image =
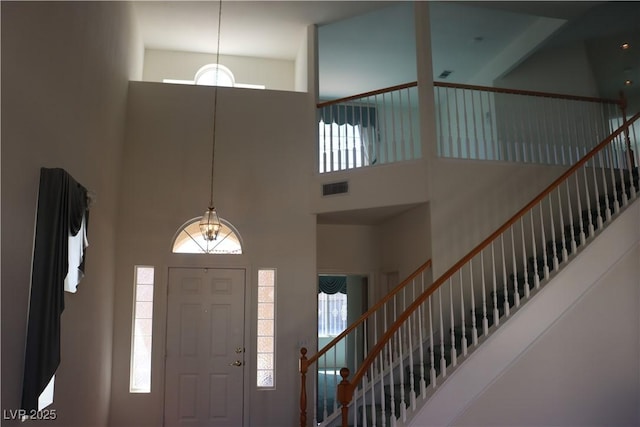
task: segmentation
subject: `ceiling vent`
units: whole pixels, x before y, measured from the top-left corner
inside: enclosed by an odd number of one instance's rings
[[[443,79],[445,79],[453,72],[449,70],[445,70],[443,71],[442,71],[438,77],[438,78]]]
[[[344,181],[340,182],[328,183],[322,185],[322,192],[323,196],[347,193],[348,191],[348,181]]]

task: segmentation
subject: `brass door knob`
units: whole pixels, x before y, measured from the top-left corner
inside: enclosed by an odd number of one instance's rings
[[[239,360],[234,361],[236,362],[230,363],[229,367],[230,366],[235,366],[237,367],[242,366],[242,362]]]

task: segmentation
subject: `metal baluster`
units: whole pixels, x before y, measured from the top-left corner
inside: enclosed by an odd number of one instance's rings
[[[402,369],[404,360],[404,356],[403,352],[404,346],[402,337],[403,331],[406,327],[406,322],[397,330],[398,338],[399,355],[398,360],[399,360],[398,381],[400,396],[400,417],[403,422],[406,420],[406,405],[404,369]]]
[[[537,290],[539,288],[540,280],[538,268],[538,260],[537,255],[536,240],[534,222],[534,213],[533,209],[531,210],[530,221],[531,233],[532,251],[534,279],[534,286]]]
[[[487,137],[486,133],[485,122],[487,117],[485,114],[484,109],[483,92],[479,92],[480,104],[481,108],[482,138],[484,144],[485,156],[485,160],[495,160],[494,153],[489,154],[489,145],[488,141],[491,141],[491,139]]]
[[[618,199],[617,192],[615,187],[616,185],[615,170],[614,155],[612,146],[613,142],[607,146],[609,155],[612,192],[613,200],[613,210],[616,214],[619,212],[620,206]]]
[[[442,305],[442,287],[438,288],[439,304],[439,310],[440,332],[440,350],[441,350],[440,354],[441,374],[446,378],[446,362],[445,357],[444,334],[443,314]]]
[[[476,324],[476,313],[474,285],[473,270],[472,263],[473,265],[473,260],[470,260],[469,265],[470,290],[471,298],[471,309],[472,343],[474,347],[478,345],[478,334]],[[466,350],[465,353],[466,356]]]
[[[420,395],[424,397],[426,392],[426,386],[424,364],[425,364],[424,355],[424,344],[425,342],[423,332],[425,328],[423,321],[423,305],[421,304],[418,308],[418,331],[419,337],[418,341],[420,368]],[[421,275],[422,292],[424,290],[424,271]]]
[[[455,334],[454,304],[453,303],[453,286],[452,277],[450,277],[448,283],[449,288],[450,304],[449,310],[450,312],[450,321],[451,343],[451,360],[452,360],[451,364],[454,368],[457,364],[457,354]]]
[[[476,91],[471,91],[471,97],[472,111],[474,112],[473,117],[473,125],[474,137],[477,155],[477,158],[487,160],[486,150],[483,156],[480,155],[481,147],[480,142],[478,138],[478,129],[477,122],[476,118],[478,113],[477,114],[475,103],[475,96]]]
[[[408,160],[407,151],[405,144],[406,144],[406,140],[405,135],[406,131],[404,126],[405,124],[403,108],[402,96],[403,90],[398,91],[399,103],[398,112],[400,119],[400,136],[399,157],[395,160],[399,161]],[[410,110],[410,107],[407,109]]]
[[[429,348],[430,370],[430,383],[433,389],[436,387],[436,373],[435,366],[434,347],[435,345],[433,337],[433,324],[432,301],[432,296],[428,296],[429,318],[429,341],[430,345]]]
[[[486,290],[485,275],[483,249],[480,253],[481,274],[482,294],[482,300],[483,318],[482,320],[483,336],[487,336],[488,332],[487,305],[486,302]]]
[[[381,423],[383,427],[386,426],[386,414],[387,408],[386,410],[385,381],[384,361],[385,359],[383,350],[377,359],[378,360],[380,376],[380,394],[381,416]],[[375,386],[372,390],[372,395],[375,394]],[[374,401],[374,409],[375,407],[375,399]]]
[[[635,199],[637,194],[637,190],[635,186],[633,171],[635,160],[632,156],[633,156],[633,151],[630,145],[630,137],[629,136],[634,127],[629,126],[627,132],[623,134],[623,138],[629,138],[625,143],[629,143],[628,147],[628,151],[625,151],[625,156],[627,167],[629,183],[629,191],[631,199]]]
[[[447,114],[448,118],[449,138],[449,146],[450,156],[455,158],[459,157],[459,152],[454,156],[454,145],[452,127],[451,121],[452,123],[451,105],[449,91],[449,87],[445,90],[447,102]],[[456,148],[457,148],[457,144],[455,144]]]
[[[381,134],[381,144],[385,144],[380,148],[380,163],[389,163],[389,152],[390,142],[388,136],[389,127],[388,124],[388,119],[386,97],[386,93],[381,93],[382,102],[381,115],[383,124],[382,125],[383,134]]]
[[[413,352],[414,352],[413,344],[412,329],[412,318],[416,319],[415,312],[409,317],[408,330],[408,341],[409,375],[409,383],[410,389],[409,402],[412,409],[415,409],[416,405],[415,383],[414,362]],[[406,412],[405,415],[406,418]]]
[[[574,254],[577,250],[577,246],[575,236],[571,198],[569,180],[567,179],[565,183],[567,198],[568,215],[569,223],[570,237],[571,253]],[[560,199],[560,188],[558,188],[558,195]],[[566,232],[563,232],[563,236],[565,236]],[[566,261],[566,257],[564,260]]]
[[[524,221],[524,216],[520,218],[521,236],[522,245],[523,273],[523,283],[524,297],[528,299],[530,292],[530,288],[528,280],[529,280],[528,275],[528,260],[526,252],[525,226]],[[532,233],[532,239],[535,243],[535,240]],[[532,216],[532,212],[528,213]]]
[[[442,88],[438,87],[434,87],[435,94],[437,101],[437,107],[435,110],[437,118],[436,124],[437,126],[437,138],[439,150],[438,155],[442,157],[450,157],[445,150],[444,134],[444,130],[442,120],[443,113],[442,112],[443,107],[441,97]]]
[[[414,144],[415,144],[413,132],[413,115],[412,111],[413,111],[411,99],[411,88],[408,88],[407,91],[408,114],[409,128],[409,138],[410,142],[409,143],[408,150],[407,159],[414,159],[418,158],[415,153],[415,148]]]
[[[606,164],[605,154],[603,153],[604,149],[598,152],[598,156],[600,161],[603,187],[603,199],[605,206],[605,221],[610,221],[612,213],[609,204],[608,186],[607,179],[605,171],[606,167],[605,162]]]
[[[462,88],[462,97],[463,95],[462,101],[464,112],[464,122],[465,138],[465,142],[467,149],[467,158],[474,158],[471,153],[471,142],[469,136],[468,124],[469,124],[467,113],[466,90]]]
[[[393,360],[393,356],[394,351],[390,349],[389,364],[389,381],[390,397],[390,401],[391,425],[395,427],[397,415],[396,413],[395,394],[395,386],[394,377],[393,370],[394,372],[393,365],[394,365]],[[392,344],[393,338],[389,340],[390,347]],[[395,336],[397,334],[397,330],[396,332]]]
[[[617,156],[619,168],[618,169],[620,182],[621,200],[622,206],[627,206],[629,199],[627,193],[627,184],[625,181],[624,170],[627,163],[628,156],[625,150],[619,147]],[[621,147],[625,146],[624,135],[624,131],[615,139],[620,141]]]
[[[392,138],[391,142],[389,162],[393,162],[398,161],[398,143],[397,139],[396,118],[397,111],[394,100],[395,97],[393,92],[390,92],[389,94],[391,101],[391,113],[390,113],[392,125],[391,130],[392,134]]]
[[[488,94],[489,106],[490,106],[489,110],[492,112],[490,125],[491,141],[494,141],[495,144],[494,157],[495,160],[503,160],[502,155],[501,157],[501,152],[497,135],[497,128],[496,130],[493,124],[494,122],[495,110],[496,112],[495,105],[495,96],[492,94]],[[493,108],[490,107],[493,103]]]
[[[462,271],[462,266],[459,271],[460,287],[461,311],[461,320],[462,336],[461,347],[462,355],[465,356],[467,355],[467,349],[468,345],[466,335],[465,307],[464,300],[463,280]]]
[[[494,242],[491,242],[491,261],[492,265],[493,287],[493,294],[492,292],[493,300],[493,324],[497,326],[499,325],[499,314],[497,298],[497,281],[495,265],[495,253]]]
[[[569,102],[565,100],[563,103],[565,108],[565,112],[566,124],[564,127],[567,133],[566,140],[568,143],[568,148],[567,148],[569,160],[569,164],[571,165],[573,164],[572,151],[571,130],[571,120],[569,117]]]
[[[551,237],[552,244],[553,266],[553,270],[557,270],[559,266],[559,261],[557,251],[557,246],[555,236],[555,228],[553,210],[553,201],[550,193],[549,198],[549,215],[551,231],[550,233]]]
[[[544,267],[543,271],[545,281],[549,278],[550,271],[548,263],[547,244],[545,235],[544,218],[543,208],[542,203],[543,202],[541,199],[540,206],[541,235],[541,240],[543,251],[543,255]],[[555,270],[557,263],[557,259],[554,248],[553,253],[553,264]],[[551,235],[553,240],[554,229],[553,224],[553,217],[551,212],[551,224]],[[549,197],[550,211],[551,211],[551,200]],[[555,249],[555,241],[553,241],[553,246]]]
[[[375,372],[375,360],[371,365],[370,370],[371,382],[371,386],[369,394],[370,398],[370,402],[371,412],[370,416],[371,420],[371,425],[376,426],[377,424],[377,415],[375,397],[375,386],[377,383]],[[365,419],[363,423],[364,426],[368,425]],[[366,409],[365,412],[366,414]]]
[[[557,166],[564,163],[560,163],[559,158],[557,151],[558,138],[554,134],[554,130],[553,121],[556,117],[553,112],[553,101],[549,100],[550,105],[548,109],[544,110],[551,115],[551,119],[545,119],[545,121],[549,123],[550,132],[551,134],[549,138],[550,141],[553,141],[553,146],[554,162]]]
[[[595,155],[592,159],[592,171],[596,205],[596,224],[595,228],[600,229],[602,228],[603,224],[601,209],[600,204],[600,199],[598,183],[596,171],[597,165],[596,159]],[[594,237],[595,231],[593,224],[593,222],[590,218],[590,224],[589,233],[590,237]],[[591,205],[589,199],[589,191],[587,191],[587,202],[590,207]],[[587,179],[586,176],[586,167],[585,169],[585,188],[586,186]],[[591,209],[588,211],[591,212]]]
[[[459,113],[458,98],[458,94],[457,90],[454,90],[455,99],[456,119],[456,125],[457,123],[456,129],[457,135],[458,155],[459,153],[458,158],[468,158],[468,151],[466,157],[463,157],[462,152],[463,154],[463,146],[461,130],[460,125]]]
[[[515,242],[514,233],[515,235],[514,224],[510,228],[511,241],[512,249],[512,264],[513,274],[514,300],[515,308],[519,307],[520,303],[519,285],[517,275],[517,266],[516,255]]]
[[[503,281],[504,303],[505,315],[507,318],[510,314],[510,310],[508,288],[508,284],[506,268],[506,259],[504,245],[504,233],[500,235],[501,251],[502,270],[503,276]]]
[[[576,193],[578,209],[579,233],[580,245],[584,245],[586,241],[586,236],[584,230],[584,219],[582,211],[582,204],[581,199],[579,182],[578,173],[575,174],[576,189]],[[591,224],[591,216],[590,209],[587,209],[588,214],[589,224]],[[586,163],[582,168],[586,177]],[[588,191],[585,186],[586,191],[588,195]],[[567,182],[567,188],[568,186],[568,180]]]

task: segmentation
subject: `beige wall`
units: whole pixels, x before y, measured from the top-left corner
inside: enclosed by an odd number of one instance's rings
[[[66,169],[76,180],[97,194],[97,200],[91,211],[86,273],[77,294],[65,294],[65,310],[62,316],[61,364],[57,372],[55,387],[55,403],[49,408],[56,410],[57,420],[42,423],[53,426],[107,426],[111,380],[116,217],[128,80],[141,76],[142,46],[136,35],[130,4],[119,2],[2,2],[2,409],[19,409],[21,396],[24,346],[30,284],[30,272],[40,167],[60,167]],[[18,422],[3,420],[2,425],[22,425]]]
[[[220,63],[230,69],[234,75],[236,83],[246,84],[265,85],[265,89],[295,91],[295,61],[225,55],[220,55]],[[193,80],[196,73],[202,66],[216,62],[216,55],[212,54],[145,49],[143,81],[160,82],[166,79]]]
[[[152,83],[131,82],[129,97],[129,109],[118,236],[117,283],[115,296],[114,355],[111,426],[160,425],[163,411],[163,364],[166,304],[167,270],[174,266],[239,267],[247,270],[245,401],[247,426],[286,426],[295,422],[299,381],[297,371],[300,345],[316,346],[316,273],[315,216],[308,212],[309,161],[313,147],[305,141],[313,141],[313,100],[301,93],[220,88],[218,96],[219,117],[216,141],[215,202],[221,216],[234,224],[243,238],[244,256],[222,256],[172,255],[170,251],[172,238],[178,227],[186,221],[202,214],[208,203],[208,188],[212,127],[213,88]],[[146,395],[128,394],[133,268],[137,263],[156,266],[155,320],[154,325],[151,393]],[[255,295],[257,283],[257,268],[277,268],[277,343],[276,390],[257,391],[255,385]]]
[[[498,87],[566,94],[598,97],[598,91],[594,75],[590,65],[586,49],[583,43],[576,43],[546,48],[535,53],[505,75],[495,80],[493,86]]]
[[[432,162],[431,175],[432,185],[431,212],[431,250],[433,261],[434,279],[438,277],[493,232],[555,179],[563,173],[565,169],[558,167],[498,162],[487,162],[467,160],[437,159]]]

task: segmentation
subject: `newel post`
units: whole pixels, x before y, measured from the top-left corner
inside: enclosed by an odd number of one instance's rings
[[[633,151],[631,147],[631,143],[629,135],[629,126],[624,131],[626,143],[627,150],[629,158],[631,168],[635,168],[635,159]],[[628,104],[627,103],[627,99],[622,89],[619,93],[620,95],[620,103],[619,103],[621,111],[623,123],[626,123],[627,119],[626,112]]]
[[[337,400],[341,403],[342,407],[341,409],[342,415],[342,427],[348,427],[348,419],[349,411],[348,406],[352,399],[354,389],[352,385],[347,378],[350,372],[348,368],[345,367],[340,370],[340,374],[343,380],[338,384],[337,395]]]
[[[306,411],[307,407],[306,382],[306,374],[308,369],[307,358],[306,359],[307,349],[303,346],[300,350],[301,355],[299,363],[299,368],[301,375],[301,383],[300,406],[300,427],[307,427],[307,415]]]

